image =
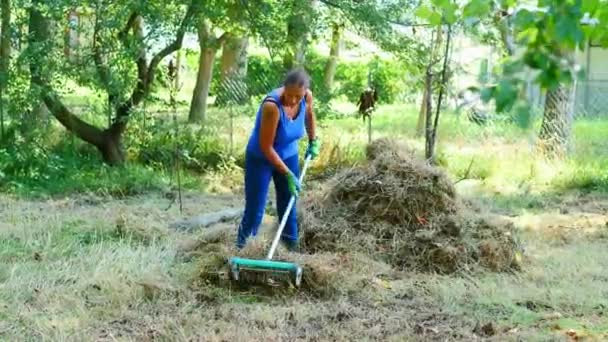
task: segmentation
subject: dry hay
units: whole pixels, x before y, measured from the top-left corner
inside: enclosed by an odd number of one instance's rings
[[[415,157],[412,151],[398,142],[388,139],[380,139],[369,145],[366,153],[368,160],[366,164],[345,170],[336,175],[317,191],[309,193],[302,201],[299,215],[303,246],[308,253],[336,252],[341,253],[357,252],[372,256],[376,260],[386,262],[399,269],[448,273],[476,264],[498,271],[506,270],[516,265],[517,247],[510,223],[480,216],[465,206],[457,197],[452,183],[444,172]]]
[[[372,284],[370,280],[379,275],[391,274],[390,266],[357,254],[324,253],[312,254],[291,253],[283,248],[279,248],[274,259],[298,263],[303,269],[303,276],[301,290],[318,297],[329,297],[335,295],[360,291]],[[293,289],[284,286],[272,288],[260,283],[235,283],[230,280],[228,261],[231,256],[236,256],[259,259],[263,259],[267,253],[271,240],[261,237],[249,240],[245,248],[239,251],[232,247],[229,247],[234,240],[225,233],[225,240],[209,239],[203,238],[196,251],[198,256],[197,273],[197,285],[202,286],[236,287],[249,289],[262,287],[266,290],[276,294]]]

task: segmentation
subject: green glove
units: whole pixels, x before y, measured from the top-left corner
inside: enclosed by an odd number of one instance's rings
[[[296,176],[290,171],[287,171],[289,172],[285,175],[287,179],[288,189],[292,196],[299,197],[300,187],[300,183]]]
[[[318,138],[314,138],[316,139],[311,140],[306,151],[306,157],[310,156],[312,158],[310,159],[314,159],[319,155],[320,149],[320,142]]]

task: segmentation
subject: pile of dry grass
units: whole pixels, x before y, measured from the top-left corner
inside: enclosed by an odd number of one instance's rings
[[[298,263],[304,269],[301,290],[319,297],[328,297],[353,291],[359,291],[373,285],[372,280],[381,275],[386,275],[392,272],[390,266],[355,253],[350,254],[325,252],[312,254],[300,253],[291,253],[281,247],[277,251],[274,259]],[[262,288],[266,291],[279,292],[289,291],[290,289],[283,286],[272,288],[259,283],[252,282],[235,283],[230,280],[228,261],[231,256],[236,256],[259,259],[264,259],[271,242],[268,237],[263,236],[250,240],[245,248],[239,251],[231,247],[235,237],[224,232],[211,233],[201,238],[193,253],[197,255],[198,286],[210,286],[252,288]]]
[[[415,157],[412,151],[398,142],[387,139],[381,139],[370,144],[367,150],[368,162],[364,165],[348,169],[336,175],[317,191],[309,193],[302,201],[300,216],[303,246],[308,253],[334,252],[345,253],[355,252],[362,253],[401,269],[449,273],[476,263],[495,270],[505,270],[516,265],[516,244],[512,234],[512,225],[505,221],[501,222],[487,217],[480,217],[459,201],[452,183],[442,171]]]

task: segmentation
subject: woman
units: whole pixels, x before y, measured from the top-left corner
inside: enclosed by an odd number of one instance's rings
[[[315,117],[313,111],[313,96],[309,89],[310,79],[304,71],[296,70],[288,73],[281,87],[270,92],[263,101],[257,113],[255,125],[247,146],[245,168],[245,189],[246,201],[244,214],[238,229],[237,248],[244,247],[249,236],[256,236],[264,214],[269,184],[272,177],[275,187],[278,216],[282,219],[291,196],[298,197],[300,189],[299,178],[298,141],[307,131],[309,142],[306,154],[314,158],[319,154],[319,141],[315,134]],[[288,249],[296,250],[298,242],[298,231],[295,206],[288,217],[281,239]]]

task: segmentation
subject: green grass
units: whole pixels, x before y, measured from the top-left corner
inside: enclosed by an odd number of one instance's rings
[[[546,160],[535,149],[535,135],[536,125],[526,131],[507,121],[496,122],[486,126],[480,126],[448,112],[442,114],[439,127],[437,154],[441,164],[455,179],[461,179],[469,169],[468,178],[480,181],[486,191],[509,195],[520,192],[539,191],[556,191],[578,189],[608,192],[608,150],[605,140],[605,133],[608,129],[608,120],[577,119],[574,124],[573,137],[573,149],[564,160]],[[417,117],[415,108],[404,106],[381,106],[374,115],[373,124],[373,137],[391,136],[405,141],[422,155],[423,151],[423,138],[415,138],[415,128]],[[367,139],[367,127],[354,117],[325,121],[322,135],[330,137],[330,145],[336,143],[334,137],[338,136],[352,147],[363,149]]]

